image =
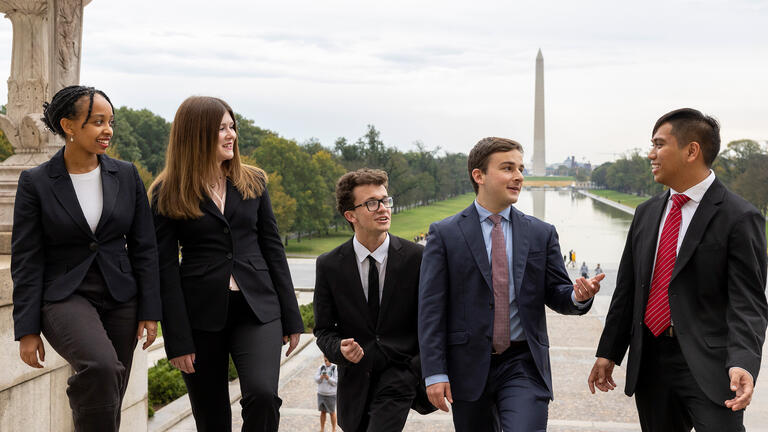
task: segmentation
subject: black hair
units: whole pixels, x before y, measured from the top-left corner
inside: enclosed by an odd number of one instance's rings
[[[103,91],[91,87],[76,85],[63,88],[55,94],[50,103],[47,102],[43,103],[43,116],[41,119],[47,128],[56,135],[64,136],[66,135],[60,123],[62,118],[73,119],[78,115],[77,103],[83,96],[89,96],[88,112],[81,127],[84,127],[90,117],[92,111],[94,95],[98,94],[104,97],[110,105],[114,113],[114,108],[109,98]]]
[[[668,123],[672,126],[671,133],[677,139],[679,148],[681,148],[694,141],[700,143],[703,159],[707,166],[711,167],[720,149],[720,127],[719,123],[716,119],[697,110],[690,108],[681,108],[665,114],[657,120],[652,132],[652,137],[656,132],[664,123]]]

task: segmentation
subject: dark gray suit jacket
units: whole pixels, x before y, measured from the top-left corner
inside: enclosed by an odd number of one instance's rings
[[[706,395],[719,406],[734,395],[729,389],[728,369],[733,366],[744,368],[756,379],[759,371],[768,315],[765,292],[766,282],[766,256],[765,219],[751,204],[728,190],[717,178],[704,195],[691,221],[678,254],[669,287],[671,315],[682,352],[695,379]],[[630,229],[618,272],[616,287],[596,355],[620,364],[629,346],[625,393],[632,396],[636,388],[642,355],[645,310],[648,299],[659,228],[669,195],[667,191],[638,206]]]

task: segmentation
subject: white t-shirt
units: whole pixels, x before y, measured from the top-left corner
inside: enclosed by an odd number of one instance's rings
[[[72,181],[79,204],[87,222],[93,232],[95,232],[102,213],[103,205],[103,194],[100,164],[93,170],[87,173],[79,174],[69,174]]]

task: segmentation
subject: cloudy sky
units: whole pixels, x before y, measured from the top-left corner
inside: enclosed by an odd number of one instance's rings
[[[633,148],[647,148],[654,120],[671,109],[690,105],[720,118],[724,142],[741,138],[768,139],[768,0],[696,1],[502,1],[392,0],[384,2],[324,0],[251,1],[94,0],[85,10],[81,82],[106,90],[115,104],[151,110],[171,120],[181,100],[193,94],[222,96],[239,112],[264,127],[301,142],[314,137],[329,147],[339,135],[354,140],[365,132],[366,124],[375,124],[385,143],[408,151],[416,141],[451,152],[467,152],[480,137],[495,135],[518,139],[532,156],[535,64],[536,51],[541,47],[545,62],[547,163],[559,161],[570,155],[597,163],[611,160]],[[0,75],[9,73],[12,29],[9,19],[0,19]],[[7,87],[1,86],[0,101],[6,101]]]

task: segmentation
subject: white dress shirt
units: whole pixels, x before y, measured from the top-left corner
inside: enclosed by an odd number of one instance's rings
[[[103,210],[103,192],[101,174],[101,166],[99,165],[93,170],[89,172],[81,174],[69,174],[81,209],[90,228],[95,233],[99,221]]]
[[[390,240],[388,233],[386,239],[377,249],[372,252],[359,242],[355,234],[353,238],[353,246],[357,260],[358,269],[361,280],[364,294],[367,301],[369,293],[368,281],[370,261],[367,259],[369,255],[373,257],[376,262],[379,278],[379,304],[383,295],[383,291]]]

